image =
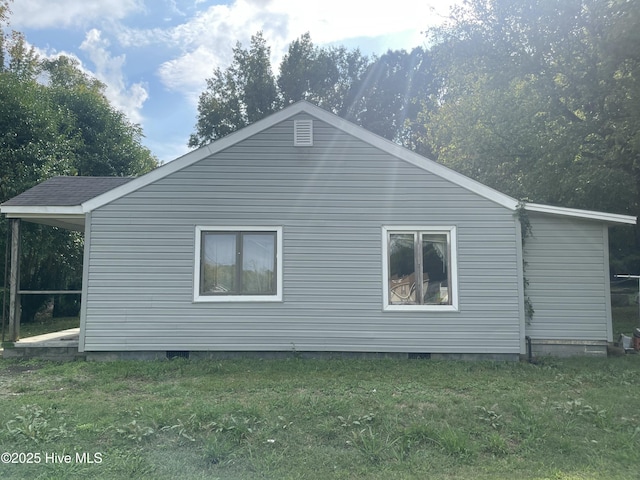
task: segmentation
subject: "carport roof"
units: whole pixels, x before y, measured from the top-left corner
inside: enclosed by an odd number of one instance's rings
[[[2,204],[3,207],[10,206],[75,206],[80,205],[84,202],[132,180],[134,177],[96,177],[74,176],[61,176],[51,178],[10,199]]]
[[[8,218],[21,218],[28,221],[74,230],[83,231],[85,215],[82,204],[113,189],[131,181],[134,177],[107,177],[62,176],[51,178],[8,200],[0,206],[2,213],[6,214]]]

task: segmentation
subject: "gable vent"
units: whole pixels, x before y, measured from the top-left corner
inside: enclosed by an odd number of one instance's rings
[[[294,120],[294,146],[313,146],[313,120]]]

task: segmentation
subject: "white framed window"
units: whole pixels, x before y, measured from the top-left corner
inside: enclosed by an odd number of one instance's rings
[[[215,227],[197,226],[195,232],[194,295],[194,302],[257,302],[282,301],[282,227],[262,227],[241,226]]]
[[[383,274],[383,310],[458,311],[457,250],[456,226],[389,226],[382,228]]]

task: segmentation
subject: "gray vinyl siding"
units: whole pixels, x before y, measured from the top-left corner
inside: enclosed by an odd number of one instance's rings
[[[315,119],[313,147],[293,147],[293,118],[95,210],[91,217],[91,249],[86,300],[85,351],[157,350],[326,351],[464,353],[520,353],[520,336],[516,239],[514,212],[396,158]],[[270,303],[193,303],[195,227],[200,226],[283,226],[283,302]],[[457,226],[459,312],[383,312],[382,227],[394,225]]]
[[[601,222],[561,218],[544,215],[530,214],[533,236],[527,239],[524,251],[526,266],[525,275],[529,282],[527,291],[535,311],[532,322],[527,328],[527,334],[534,339],[577,340],[607,340],[610,335],[610,302],[608,286],[608,254],[607,229]]]

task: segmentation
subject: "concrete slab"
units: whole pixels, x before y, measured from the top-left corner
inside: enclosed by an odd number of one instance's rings
[[[9,347],[5,347],[2,353],[2,358],[15,359],[29,359],[33,358],[57,361],[65,361],[76,360],[83,356],[78,354],[79,338],[79,327],[21,339]]]
[[[66,330],[54,332],[46,334],[23,338],[14,343],[14,348],[39,347],[62,347],[66,348],[71,347],[78,347],[79,339],[79,328],[72,328]]]

